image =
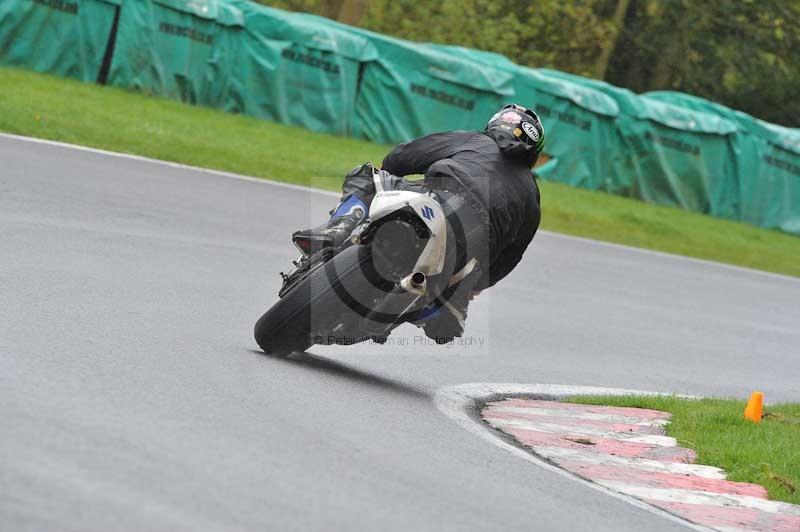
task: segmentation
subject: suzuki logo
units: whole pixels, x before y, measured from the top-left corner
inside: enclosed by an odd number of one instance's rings
[[[435,214],[432,208],[428,206],[424,206],[421,210],[422,215],[425,219],[430,220],[434,218]]]

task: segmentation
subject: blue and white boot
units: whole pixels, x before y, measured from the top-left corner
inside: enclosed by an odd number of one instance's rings
[[[292,241],[304,255],[310,256],[324,249],[337,249],[351,234],[355,228],[365,217],[368,212],[368,207],[362,200],[355,195],[351,195],[337,206],[331,214],[331,218],[326,224],[313,228],[295,232],[292,236]]]
[[[464,330],[464,322],[466,318],[466,313],[460,313],[451,303],[447,302],[442,306],[431,306],[423,310],[412,323],[418,327],[422,328],[428,338],[432,339],[438,344],[445,344],[453,341],[454,337],[461,337]]]

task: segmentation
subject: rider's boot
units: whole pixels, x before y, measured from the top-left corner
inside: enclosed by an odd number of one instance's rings
[[[358,196],[352,195],[337,206],[331,214],[330,220],[325,224],[312,228],[295,232],[292,236],[293,243],[307,256],[312,255],[323,249],[337,249],[351,234],[357,225],[361,222],[368,212],[367,206]]]
[[[452,342],[455,337],[461,337],[464,331],[464,326],[466,318],[466,308],[460,309],[448,302],[436,311],[419,322],[414,323],[423,329],[427,337],[433,340],[438,344],[444,344]]]
[[[412,323],[422,329],[427,337],[433,340],[438,344],[444,344],[452,342],[455,337],[459,337],[463,335],[470,297],[473,292],[474,278],[467,278],[467,282],[462,282],[444,291],[434,303],[422,311]]]

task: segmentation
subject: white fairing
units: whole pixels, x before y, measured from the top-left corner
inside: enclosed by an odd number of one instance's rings
[[[415,271],[420,272],[428,276],[441,273],[444,267],[446,248],[446,225],[444,213],[439,203],[429,194],[424,194],[411,191],[384,191],[382,186],[378,185],[376,177],[376,184],[378,191],[370,205],[369,218],[373,222],[391,214],[400,209],[408,206],[431,231],[431,236],[421,254],[415,266]]]

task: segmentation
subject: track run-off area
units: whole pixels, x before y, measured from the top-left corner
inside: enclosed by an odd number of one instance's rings
[[[337,199],[329,193],[49,143],[0,135],[0,413],[4,426],[0,440],[0,530],[508,530],[686,531],[683,523],[529,462],[471,432],[436,408],[438,390],[473,382],[544,383],[616,387],[700,395],[745,397],[756,388],[771,402],[800,400],[800,280],[544,232],[538,234],[516,271],[472,303],[464,341],[448,347],[431,346],[411,325],[399,328],[385,345],[318,347],[282,360],[260,354],[252,338],[252,324],[275,300],[280,278],[296,254],[289,237],[292,231],[321,222]]]

